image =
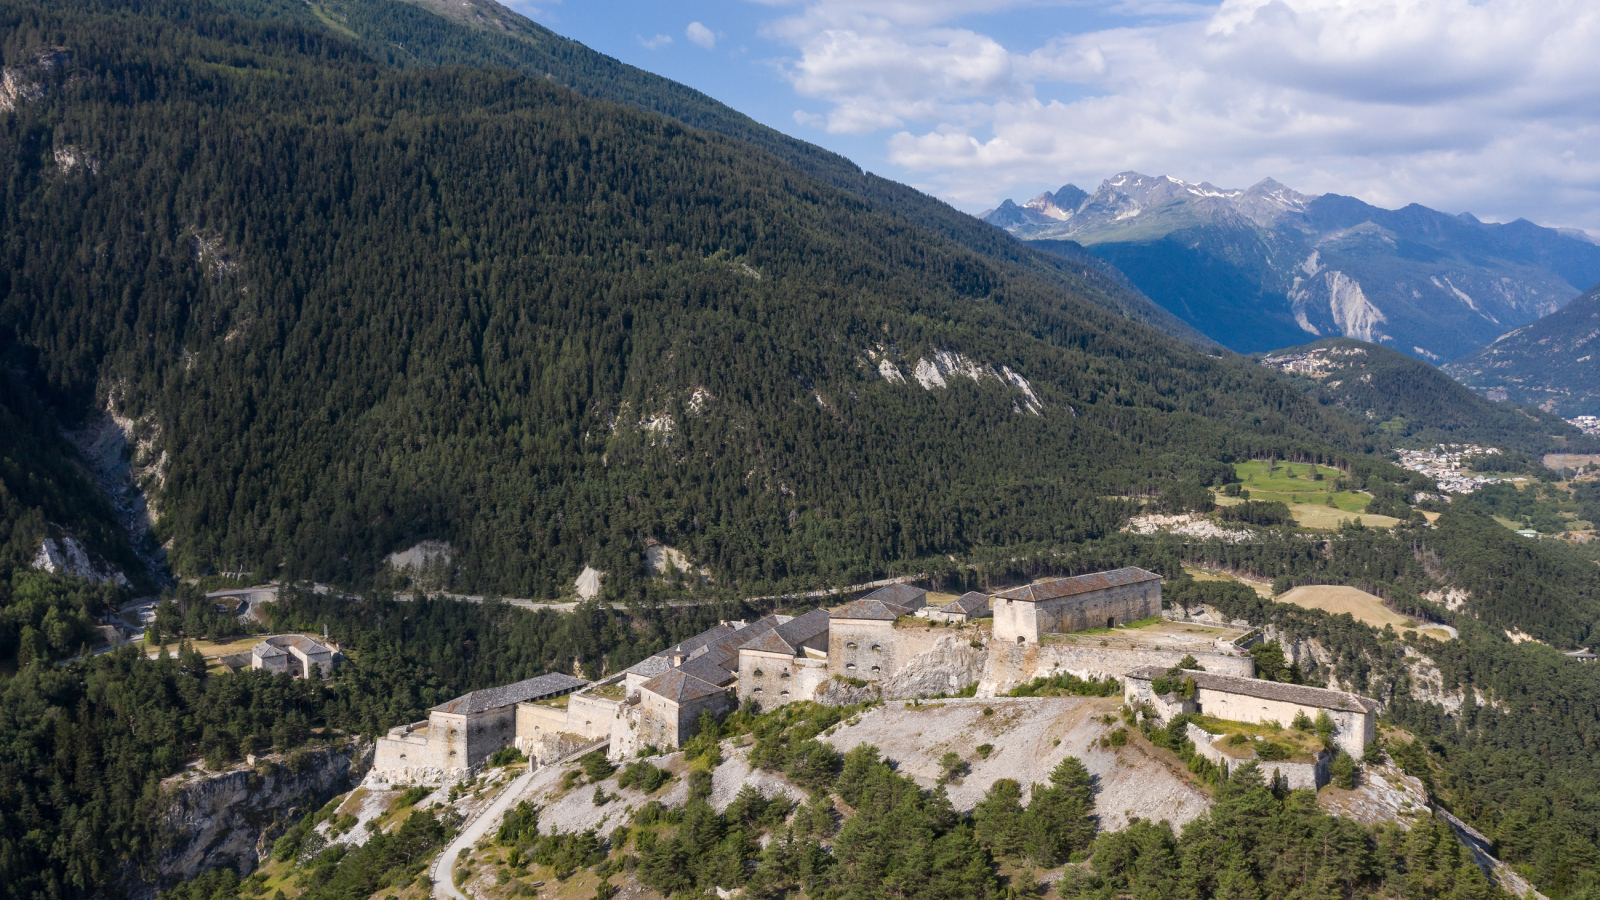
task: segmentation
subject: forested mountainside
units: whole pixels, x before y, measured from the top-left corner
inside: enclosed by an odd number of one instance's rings
[[[1595,286],[1560,311],[1524,327],[1504,334],[1489,345],[1444,366],[1444,370],[1465,385],[1490,398],[1532,404],[1561,416],[1600,415],[1600,366],[1593,361],[1595,337],[1600,336],[1600,285]]]
[[[1215,346],[1211,340],[1114,276],[1106,278],[1103,265],[1057,259],[997,234],[941,201],[901,184],[865,172],[844,157],[769,128],[694,89],[621,62],[553,32],[492,0],[220,0],[226,7],[243,15],[297,23],[350,39],[375,58],[395,67],[420,68],[458,65],[507,68],[555,81],[585,96],[632,106],[752,144],[908,227],[931,231],[979,255],[1025,268],[1046,281],[1199,346]]]
[[[1388,348],[1347,338],[1329,338],[1302,346],[1273,351],[1262,358],[1262,364],[1286,373],[1318,402],[1339,407],[1371,422],[1376,430],[1403,446],[1418,447],[1442,443],[1475,443],[1538,456],[1548,453],[1600,453],[1600,440],[1584,434],[1563,419],[1539,409],[1484,399],[1432,366]]]
[[[1510,329],[1554,312],[1600,278],[1600,246],[1583,236],[1519,220],[1508,224],[1484,223],[1469,215],[1451,216],[1416,204],[1390,211],[1339,194],[1303,195],[1268,178],[1244,191],[1126,172],[1108,179],[1091,195],[1070,185],[1020,206],[1009,202],[988,214],[987,220],[1027,240],[1074,240],[1121,269],[1146,295],[1220,343],[1245,353],[1301,343],[1308,336],[1342,336],[1378,343],[1435,363],[1459,357]]]
[[[109,406],[154,437],[162,540],[179,572],[239,571],[346,581],[369,580],[387,554],[429,537],[457,546],[458,587],[530,595],[559,594],[585,564],[607,572],[623,590],[652,537],[680,547],[725,585],[849,579],[975,547],[1072,540],[1119,527],[1127,511],[1107,494],[1150,489],[1265,449],[1313,454],[1361,450],[1361,433],[1258,366],[1209,356],[1118,315],[1029,267],[981,255],[818,181],[752,146],[500,69],[394,69],[339,36],[280,22],[243,20],[207,2],[85,3],[8,4],[4,65],[19,90],[0,131],[14,169],[5,194],[1,322],[37,360],[38,391],[69,416]]]

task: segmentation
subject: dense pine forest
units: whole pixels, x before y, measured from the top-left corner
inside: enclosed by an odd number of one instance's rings
[[[30,357],[33,386],[67,419],[106,406],[152,427],[162,454],[158,535],[178,573],[245,572],[358,583],[372,578],[385,555],[427,538],[457,545],[457,587],[537,597],[560,594],[585,564],[612,574],[612,589],[625,592],[651,537],[680,547],[726,586],[850,580],[981,546],[1080,540],[1114,529],[1126,512],[1106,495],[1155,490],[1209,462],[1265,451],[1318,454],[1364,449],[1359,429],[1244,362],[1208,356],[1104,309],[1084,281],[1070,294],[1055,280],[916,228],[747,145],[499,69],[391,69],[336,36],[178,0],[151,5],[8,4],[4,62],[30,85],[0,133],[14,167],[6,189],[0,323]],[[995,375],[927,391],[908,373],[945,350]]]

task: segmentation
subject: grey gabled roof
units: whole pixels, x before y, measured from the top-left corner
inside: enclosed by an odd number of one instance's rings
[[[1372,712],[1378,709],[1378,702],[1348,692],[1191,670],[1182,670],[1183,677],[1192,678],[1198,688],[1296,704],[1309,707],[1349,712]],[[1128,678],[1148,681],[1158,677],[1165,677],[1168,669],[1158,666],[1147,666],[1128,672]]]
[[[1161,580],[1161,576],[1137,567],[1126,567],[1110,571],[1060,578],[1047,579],[996,594],[996,598],[1033,602],[1062,598],[1121,586]]]
[[[702,657],[684,663],[679,670],[718,687],[723,687],[736,681],[736,674],[723,666],[721,660],[713,660],[708,657]]]
[[[639,688],[643,692],[648,692],[678,704],[691,700],[723,692],[721,687],[703,680],[685,671],[681,667],[673,669],[646,682]]]
[[[976,591],[968,592],[941,608],[942,611],[971,615],[979,612],[988,611],[990,604],[990,599],[988,595]]]
[[[669,657],[680,653],[686,657],[692,656],[697,651],[723,637],[733,634],[736,630],[733,626],[723,623],[669,648],[658,655]]]
[[[647,677],[653,677],[672,668],[671,660],[660,654],[648,657],[624,670],[624,674]]]
[[[286,651],[266,641],[262,641],[255,645],[252,649],[253,654],[264,659],[282,656],[287,656]]]
[[[844,619],[893,620],[911,613],[910,608],[876,599],[862,598],[851,602],[831,613],[831,618]]]
[[[817,609],[782,624],[756,639],[745,644],[741,649],[745,649],[799,656],[803,643],[829,631],[830,614],[824,609]]]
[[[925,604],[927,591],[907,584],[892,584],[877,589],[865,595],[862,599],[878,600],[914,610]]]
[[[475,691],[433,707],[433,711],[457,714],[473,714],[521,702],[540,699],[568,692],[584,686],[588,683],[582,679],[559,673],[551,673],[508,685]]]

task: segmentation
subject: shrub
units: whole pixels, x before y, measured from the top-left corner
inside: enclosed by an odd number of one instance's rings
[[[990,756],[994,749],[994,745],[987,743],[976,746],[975,750],[981,758],[986,759]]]
[[[409,787],[395,799],[392,808],[398,810],[412,806],[432,792],[431,788],[420,786]]]
[[[615,767],[604,754],[597,750],[583,755],[579,761],[585,776],[592,782],[600,781],[608,777],[615,771]]]
[[[648,762],[639,761],[631,763],[624,768],[618,779],[618,788],[627,788],[634,787],[646,794],[653,793],[672,778],[669,772]]]
[[[496,751],[489,757],[488,764],[490,768],[506,766],[527,761],[527,757],[515,747],[506,747]]]
[[[1310,717],[1302,710],[1296,712],[1296,714],[1292,722],[1292,727],[1296,730],[1307,733],[1310,733],[1313,729],[1313,723]]]
[[[1330,765],[1330,775],[1332,781],[1337,787],[1348,790],[1353,790],[1356,786],[1358,769],[1354,759],[1343,751],[1339,751]]]
[[[1255,743],[1255,751],[1257,758],[1266,761],[1283,761],[1289,759],[1291,755],[1289,748],[1271,741],[1263,740]]]
[[[948,751],[940,758],[941,775],[939,783],[946,783],[956,780],[967,770],[968,766],[959,754],[954,751]]]

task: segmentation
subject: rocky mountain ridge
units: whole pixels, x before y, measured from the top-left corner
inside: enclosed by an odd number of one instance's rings
[[[1143,293],[1202,332],[1237,351],[1248,352],[1303,342],[1306,337],[1349,337],[1382,344],[1435,364],[1467,353],[1504,333],[1555,311],[1600,277],[1600,246],[1582,232],[1542,227],[1522,219],[1508,224],[1485,223],[1468,214],[1453,216],[1415,204],[1389,211],[1340,194],[1305,195],[1269,178],[1242,190],[1126,171],[1104,181],[1092,194],[1070,185],[1018,205],[1010,200],[980,217],[1027,241],[1073,241],[1122,270]]]
[[[1455,379],[1493,400],[1507,400],[1538,405],[1541,409],[1567,417],[1600,414],[1600,367],[1593,364],[1595,338],[1600,337],[1600,284],[1556,313],[1505,334],[1488,345],[1443,367]]]

